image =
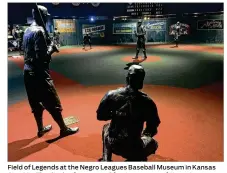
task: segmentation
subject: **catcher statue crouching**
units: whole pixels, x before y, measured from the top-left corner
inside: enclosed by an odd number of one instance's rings
[[[97,119],[101,121],[106,121],[111,120],[111,122],[105,125],[104,125],[102,133],[103,147],[103,156],[99,161],[112,161],[112,153],[119,155],[127,159],[127,161],[147,161],[148,156],[155,153],[158,147],[157,141],[153,138],[157,133],[157,129],[160,123],[157,108],[154,102],[150,99],[148,95],[139,91],[139,90],[143,88],[143,83],[145,75],[145,72],[142,66],[136,65],[132,65],[129,69],[128,74],[126,80],[128,86],[114,90],[108,92],[101,101],[97,111]],[[146,127],[143,131],[143,126],[146,121]]]

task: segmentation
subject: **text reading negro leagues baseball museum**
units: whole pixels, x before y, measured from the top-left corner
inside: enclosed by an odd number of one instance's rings
[[[107,165],[109,166],[104,165],[92,166],[92,163],[90,166],[81,164],[81,165],[77,164],[71,165],[73,164],[58,166],[60,165],[45,166],[47,165],[35,165],[29,164],[27,165],[8,165],[8,170],[13,173],[14,172],[23,172],[23,171],[27,173],[27,171],[36,172],[40,173],[41,172],[49,172],[53,173],[55,172],[62,171],[76,173],[81,171],[85,172],[97,172],[95,171],[104,172],[109,172],[107,173],[113,172],[115,173],[125,171],[145,171],[143,172],[152,171],[169,171],[173,172],[184,171],[202,171],[200,170],[211,172],[209,171],[214,171],[216,170],[216,166],[211,166],[191,165],[178,166],[176,165],[168,165],[156,164],[148,165],[144,164],[139,166],[137,165],[130,164],[126,166],[121,166]]]

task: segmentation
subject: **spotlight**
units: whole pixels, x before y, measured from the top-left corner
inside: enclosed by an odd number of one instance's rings
[[[90,21],[92,21],[93,23],[94,19],[93,16],[92,18],[91,16]]]
[[[144,17],[144,21],[145,20],[148,18]]]

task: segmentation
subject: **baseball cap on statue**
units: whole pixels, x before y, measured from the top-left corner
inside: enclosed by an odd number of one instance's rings
[[[46,16],[50,16],[50,14],[48,12],[47,8],[43,6],[39,5],[38,4],[38,9],[40,12],[41,13]]]
[[[135,75],[145,75],[145,71],[143,67],[139,65],[134,65],[130,66],[130,67],[128,71],[128,76]]]
[[[126,78],[126,82],[128,86],[129,84],[132,88],[137,89],[142,89],[143,87],[143,83],[145,76],[145,71],[143,67],[139,65],[133,65],[129,67],[128,73]]]
[[[140,19],[139,18],[138,23],[142,23],[142,19]]]

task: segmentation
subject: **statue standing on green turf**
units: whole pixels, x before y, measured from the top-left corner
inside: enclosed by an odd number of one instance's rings
[[[16,25],[16,27],[14,33],[14,37],[17,43],[17,48],[21,56],[22,52],[22,48],[23,36],[24,32],[20,29],[19,25]]]
[[[179,21],[178,21],[175,26],[174,38],[175,44],[176,42],[176,47],[178,47],[179,43],[180,32],[181,30],[181,25]]]
[[[145,42],[146,38],[145,40],[146,31],[144,27],[142,25],[142,20],[139,20],[137,24],[137,28],[136,29],[135,34],[137,38],[137,42],[136,55],[133,59],[138,59],[138,55],[140,51],[140,49],[143,49],[144,59],[146,59],[147,58],[145,44]]]
[[[160,123],[160,121],[156,105],[150,97],[146,94],[140,91],[143,87],[143,83],[145,75],[145,72],[142,66],[137,65],[133,65],[129,68],[126,80],[127,86],[125,87],[110,91],[104,96],[97,110],[97,119],[101,121],[106,121],[111,120],[111,122],[105,125],[104,125],[102,133],[103,147],[103,153],[102,157],[99,161],[112,161],[112,153],[119,155],[125,158],[129,161],[147,161],[148,156],[155,153],[158,147],[157,141],[153,138],[157,133],[157,129]],[[144,123],[146,123],[146,127],[144,130]]]
[[[55,44],[59,47],[60,47],[60,33],[57,28],[56,26],[53,33],[53,40]]]
[[[92,49],[91,44],[91,36],[87,33],[86,33],[83,38],[83,49],[85,49],[85,46],[88,45],[90,46],[90,49]]]

